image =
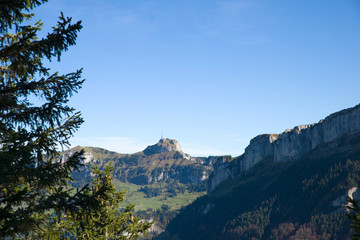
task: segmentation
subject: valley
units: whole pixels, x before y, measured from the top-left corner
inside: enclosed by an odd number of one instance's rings
[[[169,222],[182,208],[191,203],[199,197],[206,195],[207,180],[213,169],[213,164],[220,159],[228,159],[232,157],[228,156],[193,157],[183,152],[179,143],[174,139],[160,139],[158,143],[148,147],[142,151],[132,154],[123,154],[96,147],[86,147],[78,146],[63,153],[63,158],[70,156],[75,152],[84,149],[85,151],[83,162],[84,166],[80,168],[80,171],[74,171],[72,174],[73,181],[72,185],[79,188],[89,183],[92,179],[91,168],[95,166],[102,170],[106,165],[110,165],[114,168],[113,173],[113,182],[118,191],[126,191],[124,202],[119,207],[124,208],[129,204],[135,204],[135,209],[138,215],[145,219],[152,219],[155,221],[154,225],[157,232],[148,234],[150,237],[163,231]]]
[[[120,207],[124,207],[129,203],[136,203],[137,214],[144,219],[154,219],[154,230],[147,238],[166,239],[325,239],[345,239],[349,237],[350,224],[345,214],[346,196],[360,198],[360,193],[357,189],[360,178],[360,105],[353,107],[333,114],[315,124],[298,126],[279,134],[262,134],[251,140],[243,155],[236,157],[226,156],[192,157],[182,151],[179,143],[172,139],[160,139],[158,143],[147,147],[143,151],[132,154],[121,154],[94,147],[77,147],[66,152],[64,156],[85,148],[84,166],[80,172],[73,173],[74,185],[78,187],[91,181],[91,164],[97,165],[101,169],[109,163],[114,167],[113,182],[118,190],[126,190],[125,202]]]

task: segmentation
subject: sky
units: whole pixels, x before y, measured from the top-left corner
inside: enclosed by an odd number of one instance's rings
[[[251,139],[259,134],[270,133],[279,133],[298,125],[315,123],[334,112],[360,104],[360,0],[176,0],[169,1],[161,0],[51,0],[35,10],[35,20],[40,19],[44,22],[44,31],[50,31],[61,11],[75,21],[82,20],[83,28],[78,36],[77,44],[64,53],[60,62],[48,63],[52,70],[67,73],[83,68],[83,76],[86,80],[81,90],[71,98],[69,105],[82,112],[85,122],[71,140],[72,146],[95,146],[122,153],[131,153],[142,151],[145,147],[156,143],[162,137],[178,140],[184,152],[194,156],[225,155],[241,155]]]

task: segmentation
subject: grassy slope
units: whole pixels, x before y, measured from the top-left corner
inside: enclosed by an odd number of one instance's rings
[[[185,191],[185,193],[177,193],[174,197],[164,196],[167,194],[162,194],[156,197],[147,198],[143,192],[139,191],[142,186],[131,183],[122,181],[116,178],[116,172],[120,169],[146,169],[144,174],[147,174],[156,168],[164,169],[173,166],[182,166],[180,167],[191,166],[195,162],[176,157],[177,153],[175,152],[170,152],[145,156],[143,152],[139,152],[134,154],[121,154],[104,149],[95,147],[85,147],[77,146],[70,151],[79,151],[83,149],[87,152],[91,153],[96,161],[95,165],[101,169],[105,165],[110,164],[115,167],[113,181],[118,190],[126,190],[125,201],[123,205],[124,206],[129,203],[136,203],[135,210],[160,209],[163,204],[169,206],[171,210],[179,210],[180,208],[189,204],[199,197],[205,195],[206,191],[200,192],[191,192]],[[160,187],[163,189],[167,187],[166,183],[159,184],[152,184],[146,186],[156,187]],[[81,177],[81,173],[77,173],[78,177],[85,183],[92,180],[88,177],[85,179]],[[89,169],[90,165],[85,168]]]
[[[140,186],[135,184],[129,183],[123,183],[116,179],[113,180],[113,181],[118,190],[126,190],[125,200],[124,205],[131,203],[136,203],[135,210],[145,210],[149,208],[154,209],[160,209],[163,204],[170,206],[170,210],[177,210],[184,206],[189,204],[199,197],[205,195],[205,192],[196,192],[188,193],[187,191],[183,194],[179,193],[174,197],[169,198],[165,198],[163,195],[155,197],[150,198],[146,198],[144,192],[139,192]]]
[[[172,151],[147,155],[143,152],[139,152],[132,154],[121,154],[104,149],[95,147],[85,147],[77,146],[69,151],[79,151],[82,149],[91,154],[96,161],[92,162],[101,170],[106,165],[110,164],[115,168],[112,174],[114,183],[118,191],[126,190],[125,201],[120,205],[121,209],[130,203],[135,205],[135,209],[140,217],[146,219],[152,218],[158,229],[164,229],[169,222],[179,211],[183,207],[191,203],[196,199],[206,194],[206,192],[201,190],[205,190],[203,184],[189,183],[189,176],[200,178],[205,172],[209,173],[212,169],[209,163],[202,165],[196,161],[184,158],[182,153]],[[78,188],[91,181],[91,164],[87,164],[80,172],[74,172],[73,175]],[[153,179],[159,176],[163,171],[165,176],[162,180],[158,183],[146,184],[147,180],[134,181],[134,178],[141,176],[151,177]],[[140,190],[142,186],[146,186],[149,191],[144,190],[149,194],[147,195]],[[157,234],[156,232],[149,234],[149,239]],[[147,197],[150,196],[155,196],[153,189],[156,189],[156,197]],[[212,158],[208,161],[214,161]]]

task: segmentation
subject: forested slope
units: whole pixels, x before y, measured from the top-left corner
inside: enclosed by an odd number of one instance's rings
[[[360,134],[349,135],[328,143],[322,144],[312,151],[296,161],[274,163],[271,156],[261,161],[248,171],[241,173],[238,177],[224,182],[214,191],[209,195],[203,196],[187,207],[168,225],[166,231],[156,239],[345,239],[349,238],[350,224],[345,216],[345,196],[359,194],[355,191],[360,178]]]

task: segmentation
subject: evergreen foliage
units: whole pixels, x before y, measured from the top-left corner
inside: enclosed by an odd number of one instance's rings
[[[166,227],[173,218],[178,214],[178,210],[171,210],[170,206],[164,204],[158,209],[153,209],[141,210],[137,212],[136,211],[137,215],[144,219],[152,219],[157,228],[161,229],[165,229]],[[152,239],[157,236],[159,232],[154,231],[147,233],[145,237],[141,238],[144,239]]]
[[[79,209],[75,213],[70,211],[62,215],[56,214],[56,217],[50,216],[47,232],[41,237],[45,239],[61,239],[65,236],[74,239],[132,239],[137,238],[145,233],[151,226],[151,222],[140,221],[140,218],[135,216],[133,210],[135,204],[130,204],[122,211],[119,210],[119,205],[124,199],[125,192],[117,192],[112,181],[111,173],[114,169],[108,165],[104,171],[100,171],[97,167],[93,166],[93,172],[94,176],[92,181],[91,188],[86,190],[84,194],[90,199],[97,199],[93,204],[89,203],[90,207],[84,207]]]
[[[353,240],[357,240],[360,239],[360,208],[358,204],[358,201],[353,199],[353,198],[348,197],[346,201],[350,204],[347,207],[347,208],[350,212],[347,216],[351,221],[351,227],[353,232],[352,236],[351,236]]]
[[[31,25],[26,21],[33,19],[34,14],[29,12],[47,0],[2,0],[0,4],[0,238],[22,238],[41,239],[47,234],[50,239],[73,237],[69,234],[62,234],[61,230],[73,226],[78,237],[81,230],[85,235],[78,239],[104,234],[104,228],[109,234],[115,230],[108,228],[109,224],[118,227],[118,221],[124,225],[116,231],[126,230],[130,236],[136,236],[137,231],[144,232],[148,224],[141,225],[131,212],[132,207],[128,207],[123,214],[109,206],[112,203],[116,204],[123,195],[114,191],[108,169],[103,173],[95,170],[99,177],[94,183],[94,187],[86,186],[76,191],[69,186],[71,172],[77,170],[81,165],[83,150],[76,152],[67,158],[62,158],[58,150],[69,146],[69,139],[79,127],[83,121],[79,112],[67,105],[70,97],[80,89],[84,81],[81,77],[81,69],[71,73],[63,74],[51,72],[44,62],[55,60],[60,61],[61,54],[76,43],[77,34],[82,27],[80,21],[72,24],[72,19],[61,14],[56,26],[46,36],[39,38],[43,23],[38,21]],[[100,224],[96,217],[99,217],[106,222]],[[92,213],[83,219],[85,213]],[[90,226],[94,232],[87,231]],[[104,213],[109,217],[103,219]],[[97,212],[98,207],[102,212]],[[123,239],[127,235],[121,235]]]

